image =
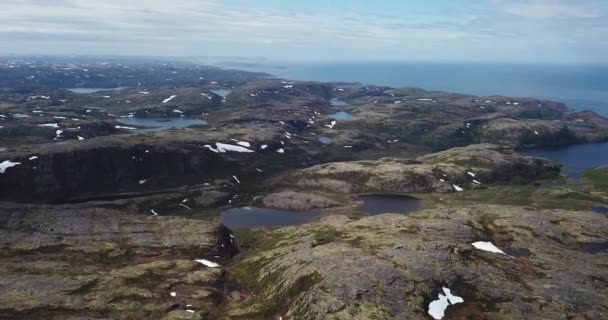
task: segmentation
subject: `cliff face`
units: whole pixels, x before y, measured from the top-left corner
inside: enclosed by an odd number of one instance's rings
[[[220,157],[199,147],[162,149],[154,146],[134,145],[129,147],[117,146],[106,146],[90,148],[79,148],[60,152],[39,154],[35,160],[25,158],[17,159],[21,164],[6,171],[0,178],[0,200],[6,200],[22,202],[59,202],[71,199],[91,197],[129,192],[146,192],[174,188],[185,185],[201,184],[219,177],[224,177],[231,170],[238,171],[238,161]]]

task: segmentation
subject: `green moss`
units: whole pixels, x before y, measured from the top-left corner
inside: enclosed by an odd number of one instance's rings
[[[315,241],[316,242],[312,245],[315,246],[319,246],[338,241],[342,237],[342,233],[336,230],[335,228],[331,227],[323,227],[323,228],[315,230],[314,229],[314,233],[313,237]]]
[[[584,173],[584,177],[590,181],[596,188],[602,191],[608,192],[608,167],[601,167],[597,168],[590,169]]]

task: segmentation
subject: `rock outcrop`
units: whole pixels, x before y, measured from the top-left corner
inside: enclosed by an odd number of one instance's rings
[[[319,195],[309,193],[305,193],[290,191],[282,191],[284,192],[273,193],[268,195],[263,198],[264,205],[275,208],[298,211],[305,211],[315,209],[320,209],[327,208],[339,205],[339,203],[335,201]]]
[[[560,165],[547,160],[522,156],[511,149],[489,144],[483,144],[452,149],[411,160],[392,158],[385,158],[375,161],[338,162],[319,165],[299,171],[291,177],[299,187],[320,188],[340,193],[357,192],[378,192],[405,193],[437,191],[441,192],[462,191],[458,189],[480,188],[482,184],[501,183],[525,183],[539,179],[556,177],[560,171]]]
[[[429,319],[428,306],[447,287],[452,294],[463,298],[465,302],[447,307],[445,319],[601,319],[608,311],[608,268],[606,264],[608,233],[608,220],[600,214],[503,206],[475,206],[470,207],[434,209],[410,215],[381,215],[354,221],[342,216],[329,217],[310,225],[280,229],[272,234],[275,244],[241,261],[234,270],[244,286],[256,294],[244,312],[249,312],[252,318],[268,319],[281,316],[286,319]],[[471,244],[479,241],[492,243],[507,254],[478,250]]]
[[[229,231],[221,226],[200,220],[147,216],[126,216],[111,210],[59,210],[49,207],[37,208],[16,207],[12,209],[4,209],[0,221],[0,319],[161,319],[174,310],[189,314],[186,310],[194,311],[191,317],[205,315],[221,301],[222,273],[219,268],[209,268],[194,260],[201,259],[220,262],[236,253]]]

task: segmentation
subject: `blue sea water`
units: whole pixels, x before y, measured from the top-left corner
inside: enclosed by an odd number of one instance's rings
[[[256,71],[264,71],[279,77],[296,80],[359,82],[365,84],[383,85],[397,87],[410,86],[425,89],[479,95],[498,95],[539,98],[564,102],[574,110],[593,110],[608,117],[608,65],[548,65],[514,64],[432,63],[389,62],[367,63],[287,63],[275,62],[273,66],[256,68]],[[281,65],[283,69],[277,69],[275,65]]]
[[[579,178],[583,175],[586,170],[590,168],[608,165],[608,143],[603,143],[576,145],[556,148],[540,148],[528,150],[524,153],[530,156],[545,158],[564,164],[564,166],[562,173],[570,177]]]

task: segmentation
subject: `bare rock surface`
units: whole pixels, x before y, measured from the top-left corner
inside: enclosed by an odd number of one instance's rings
[[[194,260],[199,259],[219,261],[234,254],[235,250],[227,229],[205,221],[177,218],[146,216],[127,216],[111,210],[46,210],[24,213],[19,210],[6,210],[0,217],[0,319],[160,319],[173,310],[186,310],[186,304],[200,316],[208,314],[209,310],[217,305],[222,281],[222,269],[206,267]]]
[[[303,211],[307,210],[328,208],[339,205],[339,203],[333,200],[315,194],[290,191],[281,192],[270,194],[264,197],[263,202],[265,205],[270,207],[288,210]]]
[[[297,185],[303,187],[316,187],[335,192],[389,192],[402,193],[441,191],[456,191],[455,185],[462,189],[479,188],[482,184],[497,183],[524,183],[538,179],[554,177],[559,174],[560,165],[547,160],[522,156],[511,149],[490,144],[481,144],[458,148],[454,148],[441,152],[420,157],[415,160],[392,158],[383,158],[379,160],[371,160],[328,163],[301,170],[293,175]]]
[[[429,304],[444,288],[450,288],[453,294],[463,298],[465,302],[447,307],[445,319],[602,319],[608,313],[608,267],[606,263],[608,252],[588,249],[608,241],[608,219],[599,214],[558,210],[537,210],[521,207],[479,205],[468,207],[434,209],[407,216],[390,214],[371,217],[355,221],[343,216],[332,216],[311,225],[279,229],[271,235],[277,242],[240,262],[235,268],[237,274],[250,276],[243,278],[258,299],[247,311],[263,320],[281,316],[285,319],[431,319],[427,313]],[[494,253],[477,249],[471,244],[478,241],[489,241],[508,254]]]

